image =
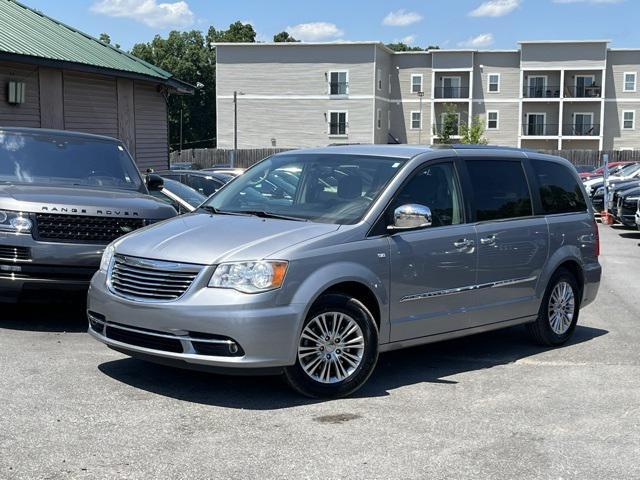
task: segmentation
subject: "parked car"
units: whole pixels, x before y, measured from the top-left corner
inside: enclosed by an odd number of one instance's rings
[[[175,162],[171,163],[169,168],[173,171],[192,170],[198,170],[200,169],[200,165],[196,163],[192,162]]]
[[[104,246],[122,235],[144,226],[176,215],[174,209],[148,195],[149,190],[162,188],[162,180],[154,175],[148,176],[146,185],[122,142],[113,138],[63,131],[20,128],[0,128],[0,301],[17,301],[23,293],[41,297],[44,290],[86,290],[91,277],[98,268]]]
[[[602,177],[604,174],[604,165],[589,172],[580,172],[579,174],[582,180],[585,181],[598,177]],[[636,162],[627,161],[623,162],[609,162],[609,174],[614,175],[621,169],[628,165],[636,163]]]
[[[343,397],[363,385],[375,367],[377,353],[522,324],[542,345],[561,346],[572,336],[581,308],[594,301],[600,281],[598,229],[577,173],[566,160],[516,149],[468,146],[445,149],[414,146],[363,145],[302,150],[278,154],[262,161],[207,200],[197,212],[133,234],[111,244],[103,256],[100,272],[94,277],[88,299],[89,333],[101,342],[128,355],[187,368],[213,368],[227,372],[254,371],[281,373],[295,390],[312,397]]]
[[[630,188],[634,188],[640,185],[640,178],[634,178],[629,180],[619,181],[610,184],[608,188],[608,202],[607,208],[610,210],[614,208],[616,204],[616,195],[620,192]],[[596,212],[601,212],[604,208],[604,194],[605,188],[603,184],[596,189],[591,197],[592,206]]]
[[[638,200],[640,200],[640,188],[639,186],[621,191],[616,198],[616,208],[615,215],[617,220],[624,225],[630,227],[635,227],[636,225],[635,216],[637,208]]]
[[[619,182],[636,179],[640,179],[640,163],[632,163],[634,164],[629,164],[617,171],[615,175],[610,175],[608,179],[610,185]],[[598,188],[604,185],[604,180],[601,176],[587,181],[583,183],[589,196],[592,196]]]
[[[640,230],[640,199],[637,204],[637,207],[635,217],[636,227],[637,225],[638,230]]]
[[[175,209],[177,213],[181,214],[193,212],[196,208],[206,200],[206,197],[192,188],[175,180],[163,178],[163,188],[152,192],[151,195],[169,204]]]
[[[202,169],[202,171],[230,175],[234,177],[243,174],[246,169],[242,168],[226,167],[211,167]]]
[[[593,173],[595,169],[595,167],[591,165],[574,165],[574,167],[579,174],[585,173],[588,174]]]
[[[224,173],[208,172],[200,170],[185,170],[183,171],[159,171],[158,174],[167,179],[174,180],[189,186],[206,197],[210,196],[235,177],[234,175]]]

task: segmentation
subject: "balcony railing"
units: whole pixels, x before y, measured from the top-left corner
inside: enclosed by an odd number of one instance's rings
[[[563,127],[563,136],[600,136],[600,124],[582,124],[584,125],[576,124],[564,124]]]
[[[523,136],[557,136],[559,131],[559,124],[522,124],[522,132]]]
[[[454,99],[458,98],[465,99],[469,98],[469,87],[435,87],[434,93],[435,99]]]
[[[523,89],[523,94],[524,98],[560,98],[560,86],[547,85],[543,87],[539,86],[525,86]]]
[[[600,86],[592,85],[590,86],[566,86],[564,92],[564,96],[568,98],[600,98],[601,96],[602,89]]]
[[[346,95],[348,92],[348,82],[330,82],[330,94],[333,95]]]

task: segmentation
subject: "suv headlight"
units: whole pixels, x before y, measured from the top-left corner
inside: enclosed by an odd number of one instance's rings
[[[284,280],[289,262],[283,261],[252,261],[250,262],[234,262],[222,263],[217,266],[209,282],[208,287],[234,289],[246,293],[257,293],[279,288],[282,284]]]
[[[0,231],[16,233],[30,233],[32,228],[32,220],[23,214],[24,213],[19,212],[0,210]]]
[[[115,247],[113,244],[109,244],[105,249],[102,256],[100,266],[99,268],[101,272],[107,273],[114,256],[115,252]]]

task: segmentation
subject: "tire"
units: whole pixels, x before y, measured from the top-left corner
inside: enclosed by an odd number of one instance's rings
[[[564,268],[560,268],[554,273],[549,282],[542,301],[537,319],[526,326],[529,333],[536,342],[544,346],[549,346],[553,347],[562,345],[568,341],[574,332],[579,316],[581,297],[581,290],[575,276],[570,272]],[[557,299],[563,297],[561,294],[563,285],[571,288],[570,294],[573,301],[573,313],[570,315],[561,315],[555,318],[551,313],[552,309],[551,303],[557,304]],[[558,296],[554,296],[554,289],[558,289]],[[571,309],[566,308],[565,314]],[[555,310],[562,310],[561,306],[560,308]]]
[[[368,380],[376,365],[378,356],[378,330],[372,314],[360,301],[342,294],[328,294],[320,297],[311,309],[306,318],[297,341],[297,348],[296,364],[284,369],[284,378],[293,389],[306,396],[314,398],[337,398],[346,396],[356,391]],[[320,339],[322,332],[329,333]],[[343,338],[339,338],[340,334],[348,334]]]

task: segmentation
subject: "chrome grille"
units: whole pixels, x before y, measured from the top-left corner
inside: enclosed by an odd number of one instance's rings
[[[178,263],[165,261],[146,259],[121,255],[115,255],[110,271],[108,283],[111,291],[125,298],[143,301],[171,301],[180,298],[189,288],[203,267],[199,265]]]
[[[31,260],[30,248],[27,247],[0,245],[0,259],[5,260],[14,261],[12,262],[21,261],[27,261]]]

